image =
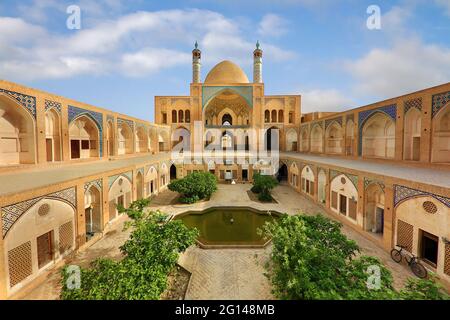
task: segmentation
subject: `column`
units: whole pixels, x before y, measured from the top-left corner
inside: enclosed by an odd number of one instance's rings
[[[432,98],[431,94],[427,94],[429,95],[424,96],[422,102],[422,111],[421,134],[420,157],[420,162],[431,162],[432,142],[432,133],[431,129],[432,123]]]
[[[383,242],[383,246],[386,250],[390,250],[395,244],[394,242],[395,228],[395,221],[394,198],[394,189],[392,184],[385,184],[385,198],[384,219]]]
[[[77,249],[86,243],[86,232],[85,221],[84,198],[84,183],[78,183],[76,186],[76,192],[77,214],[77,220],[76,218],[77,232],[76,243]]]

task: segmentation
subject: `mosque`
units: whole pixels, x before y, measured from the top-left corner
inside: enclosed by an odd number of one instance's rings
[[[216,175],[220,183],[250,183],[255,172],[277,175],[278,179],[323,208],[337,219],[388,251],[398,244],[405,246],[407,251],[418,256],[446,283],[450,283],[450,82],[441,85],[340,112],[301,113],[301,95],[265,95],[263,76],[263,52],[258,43],[253,53],[253,77],[252,82],[239,66],[230,61],[222,61],[210,70],[202,82],[201,52],[196,45],[192,53],[192,79],[189,96],[155,96],[155,123],[135,118],[0,79],[0,199],[2,235],[0,239],[0,299],[14,298],[44,279],[50,266],[62,265],[66,256],[78,250],[83,250],[102,238],[121,217],[116,208],[116,204],[129,205],[133,200],[154,196],[166,189],[170,180],[180,178],[194,171],[208,171]]]

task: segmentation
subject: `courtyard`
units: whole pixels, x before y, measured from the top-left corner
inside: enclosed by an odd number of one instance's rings
[[[185,295],[186,300],[209,299],[237,300],[242,299],[272,299],[271,288],[269,281],[264,275],[264,264],[269,258],[272,246],[268,245],[265,249],[202,249],[195,246],[190,247],[179,259],[179,264],[192,274]],[[150,206],[150,210],[158,210],[175,215],[192,210],[202,210],[209,207],[218,206],[248,206],[261,210],[272,210],[286,213],[293,215],[298,213],[313,214],[321,213],[332,218],[324,209],[286,185],[279,185],[273,191],[273,196],[277,203],[264,204],[250,200],[247,192],[250,188],[251,184],[219,184],[217,191],[210,200],[189,205],[176,204],[177,194],[170,191],[164,191],[154,198]],[[96,258],[105,257],[120,259],[121,255],[119,248],[129,236],[129,231],[122,231],[123,222],[127,219],[123,218],[115,223],[107,234],[86,250],[78,252],[67,258],[66,263],[85,267]],[[377,257],[393,274],[395,288],[401,288],[408,277],[414,277],[409,268],[402,264],[395,263],[390,257],[389,253],[345,224],[341,229],[348,238],[356,241],[361,249],[361,253]],[[51,267],[42,283],[19,298],[34,300],[39,299],[58,299],[60,291],[60,267]]]

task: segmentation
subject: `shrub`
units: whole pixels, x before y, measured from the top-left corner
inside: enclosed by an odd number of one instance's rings
[[[181,194],[180,201],[184,203],[194,203],[200,200],[205,199],[209,199],[213,193],[217,190],[217,178],[212,174],[208,172],[194,172],[181,179],[175,180],[169,183],[168,188],[172,191],[177,192]]]
[[[408,279],[406,284],[404,288],[400,292],[400,298],[407,300],[449,300],[450,297],[441,286],[435,280],[435,275],[430,275],[428,279]]]
[[[99,259],[94,261],[88,269],[81,269],[81,287],[77,289],[70,289],[65,285],[70,276],[67,272],[67,268],[63,269],[62,287],[61,298],[69,300],[112,300],[123,299],[127,300],[136,299],[159,299],[166,288],[168,275],[175,267],[180,254],[193,244],[198,234],[198,230],[187,228],[179,219],[167,222],[167,215],[160,212],[144,211],[145,202],[140,200],[132,203],[128,209],[122,209],[133,220],[125,226],[133,229],[129,239],[119,248],[124,256],[122,260],[116,261],[109,259]]]

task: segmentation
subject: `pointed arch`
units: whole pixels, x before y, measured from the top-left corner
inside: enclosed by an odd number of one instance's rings
[[[431,162],[450,163],[450,103],[447,103],[447,105],[440,109],[437,114],[433,117],[432,124],[433,131],[432,132],[432,151]]]
[[[148,141],[148,136],[145,127],[141,126],[140,126],[136,129],[135,140],[136,140],[135,151],[137,153],[144,153],[149,152]]]
[[[343,144],[344,140],[342,126],[336,121],[334,121],[327,127],[326,132],[326,139],[325,137],[326,145],[325,151],[326,153],[335,154],[342,154],[343,152]]]
[[[117,128],[118,130],[118,155],[131,154],[133,153],[133,131],[129,124],[125,121],[121,121],[123,122],[119,123]]]
[[[361,136],[362,142],[362,157],[381,158],[393,158],[395,151],[395,122],[388,115],[383,112],[376,111],[363,123]]]
[[[355,125],[353,120],[352,119],[348,119],[346,123],[346,133],[345,131],[346,136],[345,141],[346,145],[345,147],[346,155],[352,156],[353,154],[354,156],[354,139]]]
[[[310,151],[313,152],[318,153],[322,153],[323,151],[323,131],[322,127],[318,124],[313,125],[313,126],[311,130],[310,139]]]
[[[383,234],[384,230],[384,216],[385,194],[384,192],[378,183],[372,183],[365,189],[364,210],[364,220],[363,222],[364,230],[377,234]]]
[[[404,160],[409,160],[420,161],[421,132],[421,126],[422,116],[420,111],[416,108],[410,108],[406,113],[404,119],[404,135],[403,156]]]
[[[45,124],[46,146],[46,153],[48,162],[61,161],[62,157],[61,138],[61,121],[59,113],[53,108],[49,108],[45,113]]]
[[[0,159],[0,165],[23,164],[32,164],[36,163],[36,144],[35,121],[30,112],[28,111],[16,101],[3,93],[0,93]]]
[[[298,145],[298,137],[297,132],[295,129],[291,128],[286,133],[286,151],[297,151]]]
[[[99,152],[100,132],[99,127],[96,121],[88,114],[81,114],[71,122],[69,128],[70,150],[70,159],[80,159],[95,158],[100,156]]]

